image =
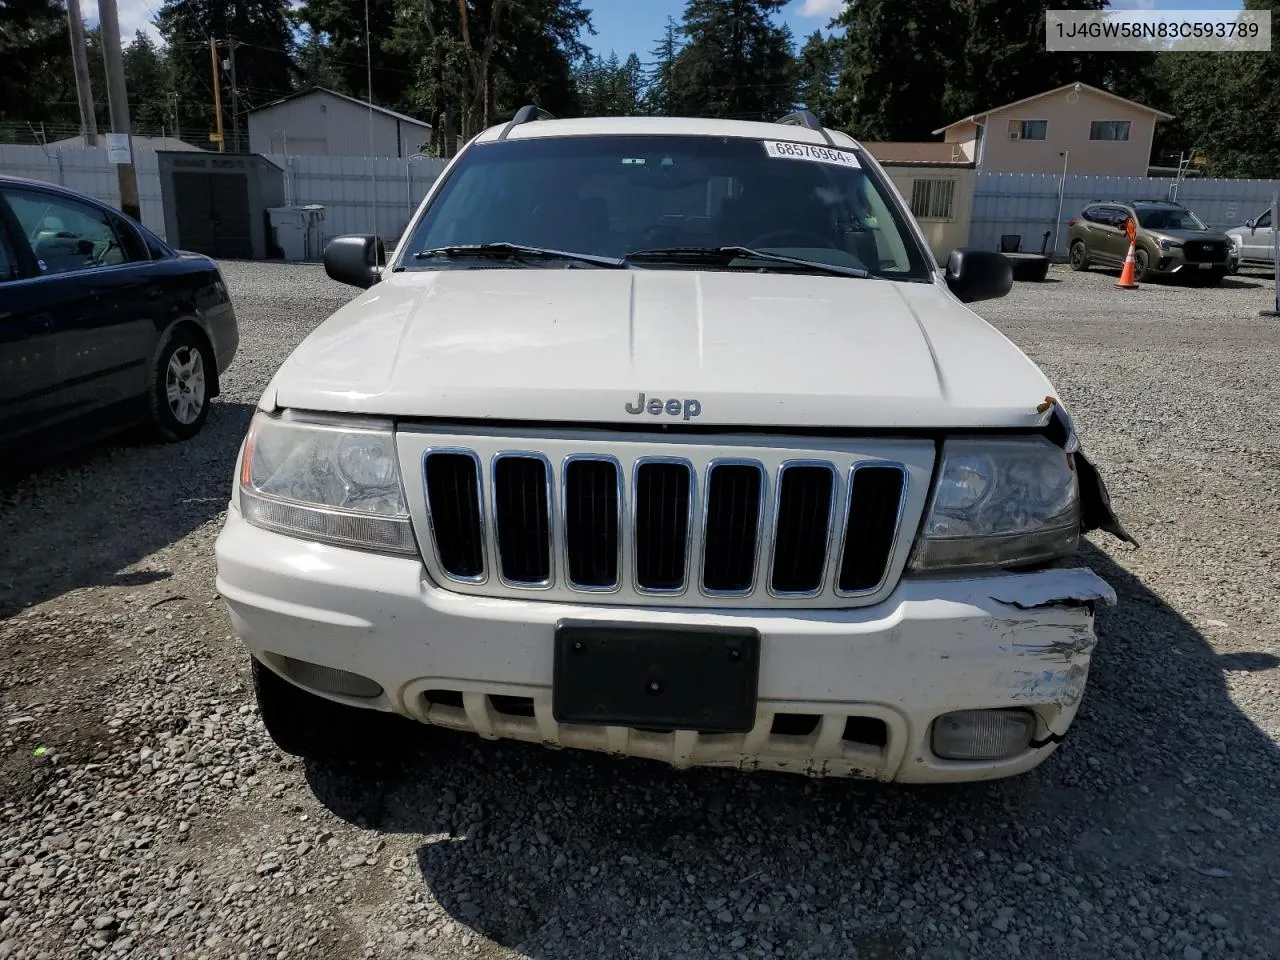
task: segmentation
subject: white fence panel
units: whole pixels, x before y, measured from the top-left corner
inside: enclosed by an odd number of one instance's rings
[[[77,148],[0,144],[0,173],[55,183],[89,195],[119,208],[119,191],[116,168],[109,163],[106,150],[102,148]],[[134,157],[142,222],[160,237],[165,235],[163,203],[156,155],[154,151],[135,150]]]
[[[1059,221],[1059,192],[1063,177],[1053,174],[1008,173],[980,173],[977,178],[969,239],[970,246],[997,250],[1002,234],[1021,234],[1023,251],[1039,252],[1047,232],[1046,251],[1061,258],[1067,253],[1067,220],[1078,215],[1084,206],[1092,201],[1154,199],[1170,199],[1174,194],[1176,180],[1169,178],[1117,177],[1068,174],[1062,192],[1061,217]],[[1176,199],[1196,212],[1212,229],[1227,229],[1261,213],[1280,184],[1277,180],[1192,179],[1176,184]]]
[[[445,160],[426,158],[419,159],[270,155],[270,159],[286,171],[286,204],[323,204],[326,208],[324,233],[326,241],[334,236],[350,233],[375,233],[392,243],[400,237],[417,207],[446,165]]]

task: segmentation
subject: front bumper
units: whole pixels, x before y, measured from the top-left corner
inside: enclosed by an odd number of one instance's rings
[[[1024,772],[1041,763],[1068,729],[1083,693],[1095,640],[1092,605],[1115,600],[1111,588],[1089,570],[1056,570],[955,579],[905,579],[884,603],[862,609],[807,611],[724,611],[645,607],[611,607],[471,597],[442,590],[428,580],[421,562],[318,545],[251,527],[233,504],[217,542],[218,588],[229,609],[235,630],[255,657],[290,680],[284,657],[351,672],[376,681],[383,693],[372,699],[329,698],[479,734],[662,760],[677,766],[725,766],[915,782],[989,780]],[[746,734],[666,733],[557,723],[552,715],[553,636],[558,621],[604,620],[631,625],[675,624],[755,628],[762,636],[756,727]],[[942,714],[960,709],[1024,708],[1035,712],[1033,746],[1003,761],[959,762],[940,759],[930,750],[931,723]],[[800,733],[775,720],[781,714],[813,718],[813,728]]]

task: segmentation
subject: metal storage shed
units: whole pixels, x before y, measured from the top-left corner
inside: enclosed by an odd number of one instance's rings
[[[272,254],[267,209],[284,205],[284,171],[261,156],[162,151],[157,154],[164,210],[166,235],[171,245],[218,258],[265,259]]]

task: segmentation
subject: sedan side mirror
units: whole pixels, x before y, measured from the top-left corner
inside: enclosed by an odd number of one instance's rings
[[[999,252],[968,248],[960,248],[952,251],[947,263],[945,276],[949,288],[957,298],[966,303],[1002,297],[1009,293],[1013,284],[1012,266],[1008,258]]]
[[[369,288],[380,280],[382,266],[386,261],[384,243],[374,235],[345,235],[334,238],[325,248],[323,260],[327,275],[335,281],[365,289]]]

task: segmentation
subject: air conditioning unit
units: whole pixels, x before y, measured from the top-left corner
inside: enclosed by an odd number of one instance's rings
[[[1013,130],[1008,132],[1008,139],[1012,141],[1014,140],[1018,140],[1021,138],[1019,130]]]

